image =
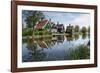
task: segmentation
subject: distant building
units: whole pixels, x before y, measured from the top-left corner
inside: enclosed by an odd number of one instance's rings
[[[56,23],[52,23],[51,33],[52,31],[52,33],[56,33],[57,32],[57,28],[55,24]]]
[[[57,28],[57,32],[62,33],[64,32],[64,25],[62,24],[57,23],[56,28]]]

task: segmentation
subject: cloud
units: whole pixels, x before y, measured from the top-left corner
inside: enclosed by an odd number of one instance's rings
[[[90,24],[90,15],[88,14],[82,14],[79,16],[74,18],[74,20],[70,21],[72,24],[76,24],[82,26],[89,26]]]
[[[71,12],[49,12],[45,11],[43,12],[46,18],[49,19],[51,18],[52,21],[56,23],[58,22],[64,24],[65,27],[69,25],[70,24],[75,25],[79,25],[80,27],[85,26],[89,26],[90,24],[90,14],[89,13],[85,13]]]

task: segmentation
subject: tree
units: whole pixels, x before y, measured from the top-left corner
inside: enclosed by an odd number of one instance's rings
[[[86,35],[87,29],[84,25],[81,30],[81,31],[84,35],[85,33]]]
[[[90,25],[88,28],[88,33],[90,33]]]
[[[72,34],[74,30],[74,28],[70,23],[69,26],[66,27],[66,33]]]
[[[75,32],[79,32],[79,26],[77,24],[74,29]]]
[[[26,25],[27,23],[26,27],[31,28],[33,24],[32,21],[32,16],[28,16],[25,21],[26,21]]]
[[[26,23],[26,27],[29,28],[33,28],[34,29],[35,24],[41,20],[43,20],[45,17],[43,13],[39,11],[33,11],[23,10],[22,12],[23,16],[22,16],[24,20]]]

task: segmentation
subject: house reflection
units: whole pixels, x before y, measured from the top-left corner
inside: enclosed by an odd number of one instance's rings
[[[57,36],[59,35],[51,37],[44,37],[32,39],[27,38],[29,39],[23,41],[26,42],[24,41],[28,42],[29,47],[30,46],[34,44],[35,45],[41,48],[42,49],[46,48],[44,49],[52,48],[55,44],[59,44],[64,42],[65,39],[70,42],[76,40],[80,39],[79,38],[79,35],[75,34],[76,35],[71,35],[65,36],[61,35]],[[82,39],[85,39],[86,37],[86,35],[82,35]],[[31,48],[33,48],[32,46]],[[35,46],[35,48],[36,48],[36,47]]]
[[[64,36],[55,36],[51,37],[47,37],[43,38],[45,37],[35,39],[34,41],[36,42],[39,47],[43,49],[44,48],[49,49],[47,48],[52,48],[57,42],[57,44],[65,42],[64,41]]]
[[[30,46],[33,45],[33,44],[38,46],[42,49],[46,48],[44,49],[52,48],[55,44],[59,44],[64,42],[65,39],[70,42],[76,40],[80,39],[79,38],[79,35],[77,34],[73,34],[75,35],[69,35],[65,36],[61,35],[58,36],[58,35],[51,37],[44,37],[32,39],[27,38],[29,39],[25,40],[24,38],[23,42],[28,42],[29,47]],[[87,35],[85,34],[83,34],[82,37],[82,39],[86,39]],[[36,47],[35,46],[35,48],[36,48]]]
[[[36,42],[39,47],[43,49],[44,48],[48,49],[49,48],[54,45],[52,43],[52,38],[50,37],[46,37],[44,38],[43,36],[42,38],[38,38],[33,41],[37,41]]]

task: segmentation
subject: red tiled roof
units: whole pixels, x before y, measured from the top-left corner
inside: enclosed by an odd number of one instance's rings
[[[45,24],[46,24],[48,20],[44,20],[39,23],[35,25],[35,29],[42,29]]]

